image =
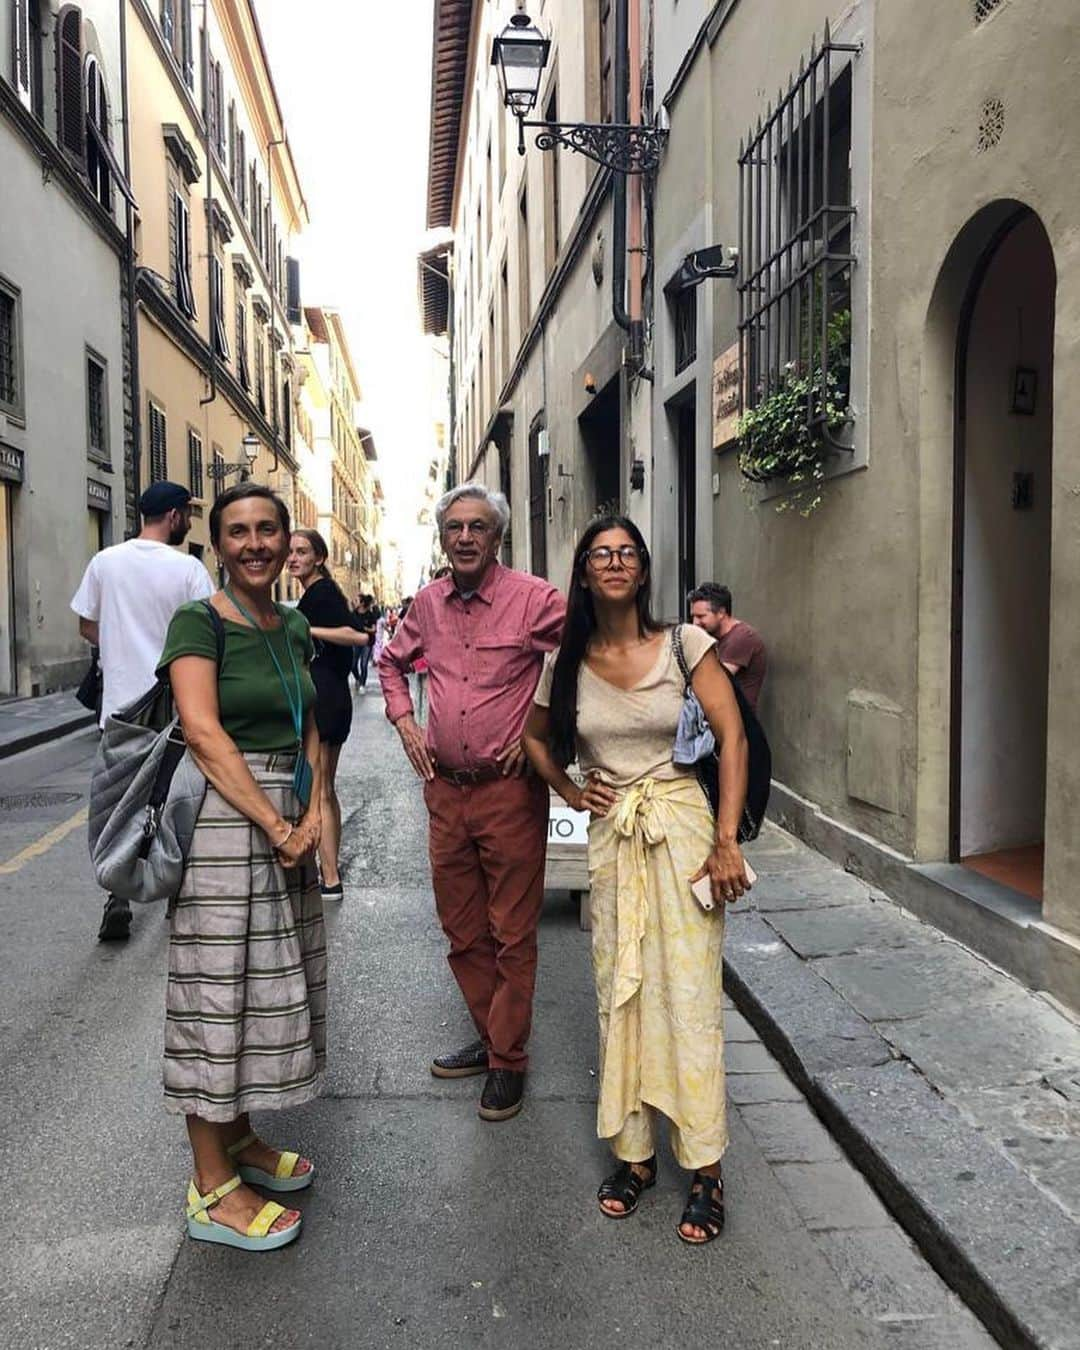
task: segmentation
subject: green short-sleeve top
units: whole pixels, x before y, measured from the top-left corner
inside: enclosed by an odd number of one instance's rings
[[[241,751],[287,751],[296,747],[293,719],[286,694],[261,632],[239,622],[223,619],[225,638],[223,659],[218,680],[219,712],[222,725]],[[195,655],[216,661],[217,645],[212,621],[201,600],[181,605],[172,617],[157,672],[163,677],[172,662],[180,656]],[[282,607],[283,627],[265,634],[292,689],[294,678],[289,646],[295,657],[305,715],[315,702],[315,689],[310,673],[312,643],[308,622],[298,611]]]

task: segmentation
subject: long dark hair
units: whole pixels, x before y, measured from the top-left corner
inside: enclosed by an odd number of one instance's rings
[[[338,594],[344,604],[348,609],[348,602],[343,592],[331,574],[327,565],[329,554],[329,550],[326,541],[320,532],[310,527],[296,527],[291,532],[291,536],[300,536],[308,541],[312,548],[315,558],[317,568],[321,578],[327,580]]]
[[[626,532],[639,550],[643,579],[635,597],[640,637],[645,637],[662,629],[651,613],[651,559],[642,534],[634,521],[620,515],[605,515],[591,522],[577,543],[573,559],[562,642],[554,665],[549,714],[548,742],[554,758],[564,767],[576,758],[578,677],[589,643],[597,628],[592,592],[582,584],[588,563],[587,555],[598,535],[609,530],[620,529]]]

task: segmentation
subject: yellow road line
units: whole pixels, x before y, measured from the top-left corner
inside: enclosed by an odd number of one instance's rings
[[[29,862],[42,855],[80,826],[86,824],[88,817],[88,807],[84,806],[71,818],[55,827],[35,842],[29,845],[4,863],[0,863],[0,875],[9,875],[19,871]]]

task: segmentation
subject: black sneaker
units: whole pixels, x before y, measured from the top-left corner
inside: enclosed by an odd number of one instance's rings
[[[459,1050],[441,1055],[435,1058],[431,1065],[431,1074],[440,1078],[457,1078],[477,1075],[488,1071],[488,1058],[486,1046],[482,1040],[478,1040]]]
[[[506,1069],[494,1069],[489,1072],[482,1095],[478,1113],[481,1118],[488,1121],[503,1121],[511,1118],[519,1112],[523,1104],[525,1073]]]
[[[125,941],[129,938],[132,919],[132,914],[129,902],[118,897],[110,895],[107,900],[98,934],[98,941]]]

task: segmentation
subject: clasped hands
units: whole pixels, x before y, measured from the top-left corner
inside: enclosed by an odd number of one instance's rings
[[[318,847],[321,835],[321,816],[308,810],[303,816],[274,847],[274,853],[283,867],[290,868],[296,867],[304,857]]]

